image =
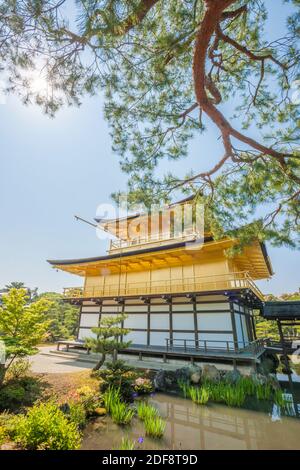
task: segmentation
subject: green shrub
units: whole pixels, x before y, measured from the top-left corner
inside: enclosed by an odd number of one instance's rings
[[[15,417],[12,435],[14,441],[26,449],[41,450],[49,449],[50,450],[74,450],[80,448],[81,439],[81,435],[76,424],[68,419],[55,403],[50,402],[35,405],[28,411],[27,415],[20,415]]]
[[[190,386],[188,390],[188,393],[194,403],[200,404],[203,405],[207,403],[209,401],[210,395],[209,389],[206,387],[198,387]]]
[[[166,424],[162,419],[162,418],[155,416],[157,417],[151,417],[145,420],[144,423],[146,435],[156,438],[161,438],[164,434]]]
[[[137,410],[138,417],[143,421],[147,419],[152,418],[159,416],[158,410],[154,407],[143,401],[142,401],[138,403]]]
[[[69,405],[69,411],[68,416],[70,420],[71,421],[75,423],[79,428],[83,428],[86,422],[86,411],[84,405],[81,403],[72,403],[72,401]]]
[[[17,380],[21,378],[22,377],[27,377],[30,372],[31,366],[31,364],[29,360],[24,358],[19,358],[14,361],[9,368],[6,375],[6,380],[10,381],[11,380]]]
[[[25,392],[26,394],[24,387],[16,383],[12,383],[12,384],[9,383],[1,388],[0,391],[0,407],[2,410],[7,409],[14,409],[20,405],[21,404],[22,404],[25,398]]]
[[[7,431],[4,426],[0,425],[0,446],[6,441],[8,436],[7,435]]]
[[[92,388],[88,386],[84,386],[76,390],[77,395],[78,394],[80,402],[83,406],[87,415],[93,415],[96,409],[97,408],[101,406],[102,402],[100,396],[98,396]]]
[[[99,370],[97,375],[100,379],[100,389],[101,393],[105,392],[109,388],[114,388],[119,389],[122,399],[126,401],[132,401],[134,392],[134,384],[137,377],[137,373],[131,370],[121,361],[117,361],[116,364],[112,363],[107,363],[107,369]]]

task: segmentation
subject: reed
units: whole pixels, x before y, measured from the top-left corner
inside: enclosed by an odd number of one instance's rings
[[[127,437],[123,437],[121,441],[121,443],[118,449],[113,449],[116,450],[134,450],[135,446],[135,442]]]
[[[134,409],[130,408],[128,404],[120,401],[114,401],[111,405],[111,411],[110,411],[112,419],[115,423],[122,425],[126,425],[130,424],[135,413]]]
[[[111,413],[112,407],[114,404],[120,402],[120,389],[118,388],[113,387],[109,387],[105,392],[103,395],[104,405],[108,413]]]
[[[256,396],[258,400],[270,400],[272,396],[273,392],[272,388],[270,384],[256,384]]]
[[[223,393],[224,402],[225,402],[227,406],[237,407],[241,407],[244,403],[246,398],[246,396],[245,392],[242,387],[229,385],[224,388]]]
[[[164,434],[166,425],[165,421],[161,418],[157,416],[153,417],[151,417],[145,420],[144,423],[146,435],[150,436],[154,438],[161,438]]]
[[[184,398],[189,398],[189,391],[190,385],[186,382],[182,380],[178,380],[178,384],[180,391],[181,391]]]
[[[142,401],[138,403],[137,410],[137,414],[139,418],[143,421],[144,421],[151,418],[158,417],[159,415],[158,410],[154,407],[143,401]]]
[[[199,388],[199,387],[190,386],[188,390],[188,394],[194,403],[196,403],[202,405],[206,404],[209,400],[210,396],[210,392],[208,388],[204,387]]]
[[[255,396],[256,392],[256,385],[251,377],[247,376],[244,376],[238,381],[237,385],[240,389],[241,387],[246,395],[247,396]]]

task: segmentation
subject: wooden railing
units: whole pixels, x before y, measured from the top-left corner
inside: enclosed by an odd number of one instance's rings
[[[194,351],[205,352],[236,353],[245,352],[255,356],[261,353],[265,350],[264,341],[263,339],[258,339],[252,342],[238,341],[231,341],[203,340],[181,339],[170,339],[166,338],[166,351],[175,351],[192,352]]]
[[[189,233],[185,233],[178,235],[171,236],[170,233],[165,233],[152,235],[146,238],[145,237],[139,238],[134,238],[126,240],[110,240],[109,253],[116,251],[121,252],[128,251],[133,249],[140,249],[147,248],[151,245],[159,246],[161,245],[165,245],[169,243],[182,242],[188,242],[196,239],[200,236],[195,232],[191,232]]]
[[[68,298],[91,298],[117,296],[142,295],[161,294],[167,294],[199,292],[220,291],[243,289],[250,289],[262,300],[264,299],[263,295],[250,277],[247,272],[239,272],[235,273],[230,273],[208,276],[196,277],[180,279],[174,279],[151,281],[146,281],[130,283],[131,282],[118,284],[90,287],[84,289],[80,288],[64,288],[64,296]]]

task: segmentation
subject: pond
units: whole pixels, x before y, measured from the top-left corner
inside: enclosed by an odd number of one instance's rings
[[[300,449],[300,420],[293,417],[281,417],[275,412],[265,412],[246,409],[232,408],[217,404],[210,404],[206,406],[196,405],[192,401],[176,396],[157,393],[148,401],[159,409],[161,415],[167,422],[165,434],[161,440],[146,438],[143,425],[136,417],[130,427],[124,428],[113,423],[109,417],[102,417],[88,424],[84,434],[83,449],[103,449],[107,450],[118,449],[123,437],[127,437],[137,442],[140,437],[144,437],[144,443],[136,445],[136,448],[149,450],[156,449],[173,450],[232,449],[236,450],[275,449]]]

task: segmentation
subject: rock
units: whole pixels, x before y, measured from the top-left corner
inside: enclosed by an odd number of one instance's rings
[[[104,421],[95,421],[92,426],[93,430],[96,431],[101,431],[105,429],[106,429],[107,425],[108,424]]]
[[[188,382],[190,379],[191,371],[189,367],[182,367],[184,368],[177,369],[175,372],[175,376],[178,382],[179,381]]]
[[[257,368],[259,373],[267,375],[268,374],[272,373],[276,373],[276,371],[279,365],[279,361],[276,355],[271,353],[263,353],[265,354],[261,357],[261,361]]]
[[[236,369],[235,369],[231,371],[226,371],[224,375],[223,374],[223,378],[227,383],[232,384],[236,384],[241,378],[241,373]]]
[[[275,374],[269,374],[268,379],[269,383],[270,383],[274,390],[279,389],[281,388],[278,380]]]
[[[221,377],[220,371],[213,365],[207,364],[205,364],[202,368],[202,376],[204,380],[207,380],[215,382],[219,381]]]
[[[201,373],[199,372],[195,372],[191,375],[190,379],[193,384],[199,384],[201,379]]]
[[[256,372],[251,374],[251,377],[254,383],[257,384],[263,385],[267,384],[268,380],[267,376],[260,373],[256,373]]]
[[[154,378],[154,386],[157,391],[168,392],[174,392],[179,390],[177,375],[176,376],[175,371],[168,371],[160,369],[156,374]]]
[[[96,409],[95,407],[94,414],[98,416],[103,416],[107,414],[107,410],[103,407],[97,407]]]

